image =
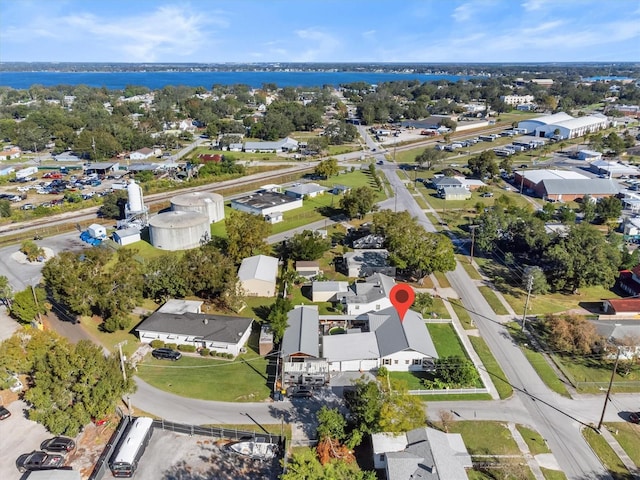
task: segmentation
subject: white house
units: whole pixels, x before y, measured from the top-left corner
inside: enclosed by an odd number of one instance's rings
[[[341,295],[346,294],[349,290],[349,286],[348,282],[342,281],[313,281],[311,289],[312,297],[312,302],[338,302]]]
[[[378,311],[392,306],[391,302],[389,298],[391,290],[395,284],[395,280],[391,277],[380,273],[376,273],[366,278],[365,282],[354,282],[345,293],[336,293],[336,301],[343,304],[347,315],[356,315],[371,311]]]
[[[257,142],[246,142],[244,145],[244,151],[254,153],[270,153],[277,152],[275,153],[295,151],[298,149],[298,141],[289,137],[276,141],[271,142],[267,141]]]
[[[262,255],[258,255],[243,259],[238,272],[238,276],[241,288],[247,296],[272,297],[277,294],[276,283],[278,271],[278,258]]]
[[[468,452],[461,435],[441,432],[429,427],[423,427],[399,434],[385,433],[376,433],[372,435],[373,460],[375,469],[386,469],[386,479],[393,480],[421,479],[428,480],[464,480],[468,478],[466,470],[473,467],[471,456]]]
[[[160,155],[159,149],[153,149],[145,147],[129,154],[129,158],[132,160],[144,160],[156,157]]]
[[[235,356],[239,354],[250,336],[253,319],[245,317],[236,317],[214,314],[204,314],[194,311],[193,305],[177,303],[175,307],[170,304],[168,308],[160,309],[149,316],[135,329],[139,336],[141,342],[149,343],[154,340],[159,340],[180,345],[192,345],[198,348],[206,348],[222,353],[229,353]]]
[[[285,189],[285,194],[292,197],[297,198],[301,198],[308,197],[312,198],[322,194],[327,190],[327,188],[316,183],[305,183],[292,186]]]
[[[382,273],[391,276],[395,276],[395,267],[390,266],[388,261],[389,252],[385,249],[363,249],[343,254],[343,259],[347,272],[347,276],[352,277],[366,277],[378,273]]]
[[[18,147],[10,147],[12,148],[5,149],[1,151],[0,152],[0,160],[9,160],[19,158],[21,154],[21,149]]]

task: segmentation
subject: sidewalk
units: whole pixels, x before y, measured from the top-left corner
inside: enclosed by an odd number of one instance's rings
[[[640,470],[620,445],[612,432],[605,426],[604,428],[601,428],[600,432],[602,436],[620,459],[625,466],[631,473],[632,478],[636,479],[640,479]]]

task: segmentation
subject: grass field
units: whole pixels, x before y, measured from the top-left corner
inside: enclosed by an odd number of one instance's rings
[[[455,299],[448,299],[462,325],[466,329],[473,329],[476,327],[472,324],[472,320],[468,312],[459,300]]]
[[[523,425],[516,425],[517,429],[527,444],[532,455],[535,455],[547,453],[551,453],[551,451],[543,438],[538,432],[527,427]]]
[[[508,428],[500,422],[494,422],[484,421],[480,422],[472,421],[459,421],[453,422],[449,429],[450,433],[460,433],[468,450],[471,455],[518,455],[521,453]]]
[[[456,257],[466,272],[472,280],[480,280],[483,278],[480,274],[475,268],[474,266],[469,263],[469,258],[465,255],[457,254]]]
[[[563,371],[576,386],[577,390],[582,393],[599,393],[602,388],[606,388],[611,376],[611,365],[590,357],[577,357],[571,356],[566,358],[559,355],[554,355],[553,359],[561,365]],[[614,377],[614,384],[611,392],[625,393],[623,392],[636,392],[640,391],[640,371],[637,367],[624,377],[618,371]]]
[[[566,475],[562,472],[557,470],[552,470],[541,467],[541,470],[545,479],[546,480],[565,480],[567,479]]]
[[[592,449],[600,459],[604,466],[608,469],[615,480],[630,480],[633,478],[628,470],[617,455],[602,436],[591,428],[585,427],[582,431],[583,436],[587,441]]]
[[[446,276],[443,272],[434,272],[434,275],[440,287],[445,288],[450,288],[451,286],[450,282]]]
[[[566,397],[570,397],[565,385],[561,380],[542,354],[522,345],[521,344],[520,348],[542,381],[552,390]]]
[[[98,317],[82,317],[81,322],[81,326],[104,347],[111,352],[117,351],[117,344],[124,342],[122,348],[125,355],[129,356],[135,352],[139,344],[139,339],[131,332],[139,321],[138,317],[131,315],[132,321],[129,330],[121,330],[111,333],[106,332],[101,329],[102,320]],[[134,316],[137,320],[134,323]]]
[[[427,327],[437,351],[439,357],[460,356],[458,357],[469,358],[458,336],[450,323],[428,323]]]
[[[138,365],[138,375],[145,381],[159,389],[185,397],[207,400],[234,402],[250,402],[266,400],[270,394],[270,390],[267,385],[267,377],[266,373],[267,361],[249,348],[248,352],[233,360],[221,360],[210,358],[204,358],[184,355],[178,362],[170,362],[148,358],[142,363]],[[255,332],[252,336],[254,344],[257,336]]]
[[[508,382],[504,373],[500,366],[491,352],[485,341],[481,337],[469,336],[469,339],[474,349],[480,358],[486,370],[490,376],[498,394],[501,399],[509,398],[513,393],[513,389]]]
[[[636,465],[640,465],[640,425],[634,424],[627,422],[617,422],[613,423],[607,423],[606,426],[614,435],[618,442]]]
[[[434,314],[439,318],[450,318],[451,316],[445,306],[444,301],[440,298],[433,298],[433,306],[430,312]]]
[[[494,291],[490,287],[486,286],[480,286],[478,289],[485,299],[489,304],[493,311],[498,315],[506,315],[509,313],[502,303],[500,301]]]

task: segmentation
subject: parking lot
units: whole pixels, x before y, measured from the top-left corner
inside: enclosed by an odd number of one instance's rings
[[[238,479],[253,480],[276,480],[281,472],[278,458],[268,461],[252,459],[227,451],[224,446],[229,440],[222,440],[196,435],[191,436],[163,430],[155,428],[149,444],[138,466],[135,477],[140,479],[189,480],[234,480]],[[109,471],[102,479],[113,479]]]

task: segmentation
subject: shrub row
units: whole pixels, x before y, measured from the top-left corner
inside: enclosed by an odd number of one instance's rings
[[[164,341],[156,339],[156,340],[151,341],[150,346],[155,349],[158,348],[169,348],[174,350],[178,350],[184,352],[195,352],[197,348],[193,345],[184,345],[182,344],[178,345],[174,343],[165,343]],[[206,348],[202,348],[198,350],[199,354],[204,357],[209,356],[228,359],[233,359],[234,355],[230,353],[220,352]]]

